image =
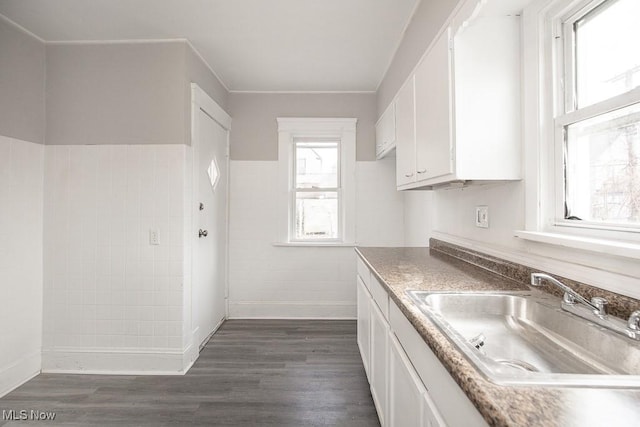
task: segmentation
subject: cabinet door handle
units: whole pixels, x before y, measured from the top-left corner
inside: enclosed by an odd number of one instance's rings
[[[427,170],[426,169],[422,169],[417,171],[418,174],[422,174],[426,173]]]
[[[413,176],[415,174],[411,173],[409,174],[405,174],[405,178],[406,176],[408,178]]]
[[[208,236],[208,231],[206,230],[200,229],[199,232],[199,238],[206,237]]]

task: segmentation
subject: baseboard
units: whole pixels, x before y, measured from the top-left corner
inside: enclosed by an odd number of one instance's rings
[[[229,319],[343,319],[347,319],[351,320],[356,318],[356,303],[349,301],[229,301]]]
[[[203,342],[199,344],[198,352],[201,352],[209,341],[222,325],[226,319],[226,317],[224,317],[215,325],[212,331],[208,335]],[[196,336],[195,334],[194,332],[194,336]]]
[[[299,320],[338,321],[355,321],[358,319],[355,317],[308,317],[290,316],[286,317],[278,316],[266,316],[262,317],[252,316],[237,316],[235,317],[230,317],[229,320]]]
[[[38,350],[28,355],[23,357],[18,361],[12,364],[6,366],[0,369],[0,398],[7,394],[39,374],[41,369],[41,351]]]
[[[197,350],[193,352],[193,345],[183,350],[156,350],[124,349],[118,350],[98,348],[60,348],[42,349],[42,373],[50,373],[96,374],[113,375],[184,375],[197,359]]]

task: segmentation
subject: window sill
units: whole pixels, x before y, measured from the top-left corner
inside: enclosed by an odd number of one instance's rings
[[[356,243],[338,242],[273,242],[271,246],[278,247],[352,247],[352,248],[356,246]]]
[[[636,259],[640,259],[640,244],[634,243],[603,239],[546,232],[520,231],[515,231],[515,236],[522,239],[537,242],[600,253],[617,256]]]

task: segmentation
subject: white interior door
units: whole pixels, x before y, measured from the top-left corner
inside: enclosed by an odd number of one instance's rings
[[[195,343],[201,346],[210,334],[214,332],[226,316],[226,295],[228,180],[228,131],[216,121],[204,107],[194,108],[194,137],[192,142],[194,151],[194,208],[192,237],[193,241],[192,296],[192,325]]]

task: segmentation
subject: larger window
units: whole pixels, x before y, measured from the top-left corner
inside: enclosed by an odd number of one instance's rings
[[[355,241],[355,171],[356,119],[346,118],[278,118],[279,142],[279,182],[278,235],[276,244],[285,245],[352,245]]]
[[[563,11],[556,17],[554,27],[555,51],[554,66],[556,103],[555,124],[556,194],[555,211],[556,225],[562,226],[640,232],[640,0],[582,0],[564,3]]]
[[[340,239],[341,219],[339,214],[341,204],[340,149],[340,139],[323,140],[318,138],[308,139],[301,138],[294,140],[294,155],[295,165],[293,169],[292,201],[291,205],[292,211],[291,218],[293,218],[291,234],[294,241],[335,240]]]

